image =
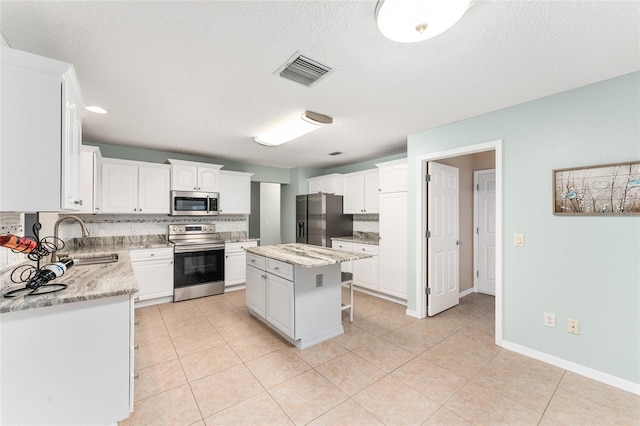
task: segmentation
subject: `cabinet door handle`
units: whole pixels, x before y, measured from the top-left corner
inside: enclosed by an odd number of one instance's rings
[[[251,259],[251,262],[254,263],[255,263],[255,259]]]
[[[279,267],[275,266],[277,267],[274,267],[274,270],[279,270]]]
[[[134,325],[137,325],[135,326],[139,325],[139,320],[135,320],[134,323]]]
[[[155,253],[151,253],[150,255],[151,257],[155,256]]]
[[[75,204],[82,206],[83,205],[83,201],[81,200],[74,200],[74,204]]]

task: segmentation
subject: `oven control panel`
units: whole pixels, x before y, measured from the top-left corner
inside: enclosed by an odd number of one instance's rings
[[[202,234],[215,233],[215,224],[211,223],[199,223],[195,224],[189,224],[169,225],[169,235],[195,235]]]

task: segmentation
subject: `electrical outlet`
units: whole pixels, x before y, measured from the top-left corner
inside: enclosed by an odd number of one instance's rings
[[[580,333],[579,321],[575,320],[569,319],[567,323],[567,328],[568,332],[572,334],[579,335]]]
[[[322,287],[323,285],[323,274],[317,274],[316,277],[316,287]]]
[[[555,314],[545,312],[544,315],[544,325],[548,327],[555,328]]]
[[[514,234],[514,246],[519,247],[523,247],[524,245],[524,235],[522,234]]]

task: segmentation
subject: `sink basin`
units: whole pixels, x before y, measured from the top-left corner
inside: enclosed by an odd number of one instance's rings
[[[113,263],[119,260],[117,253],[111,253],[109,254],[97,255],[74,257],[74,266],[93,265],[98,264]]]

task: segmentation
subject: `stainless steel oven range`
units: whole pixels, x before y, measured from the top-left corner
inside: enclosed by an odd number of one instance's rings
[[[224,293],[224,240],[217,240],[214,223],[195,223],[192,224],[169,225],[168,239],[174,246],[174,302],[201,297]]]

